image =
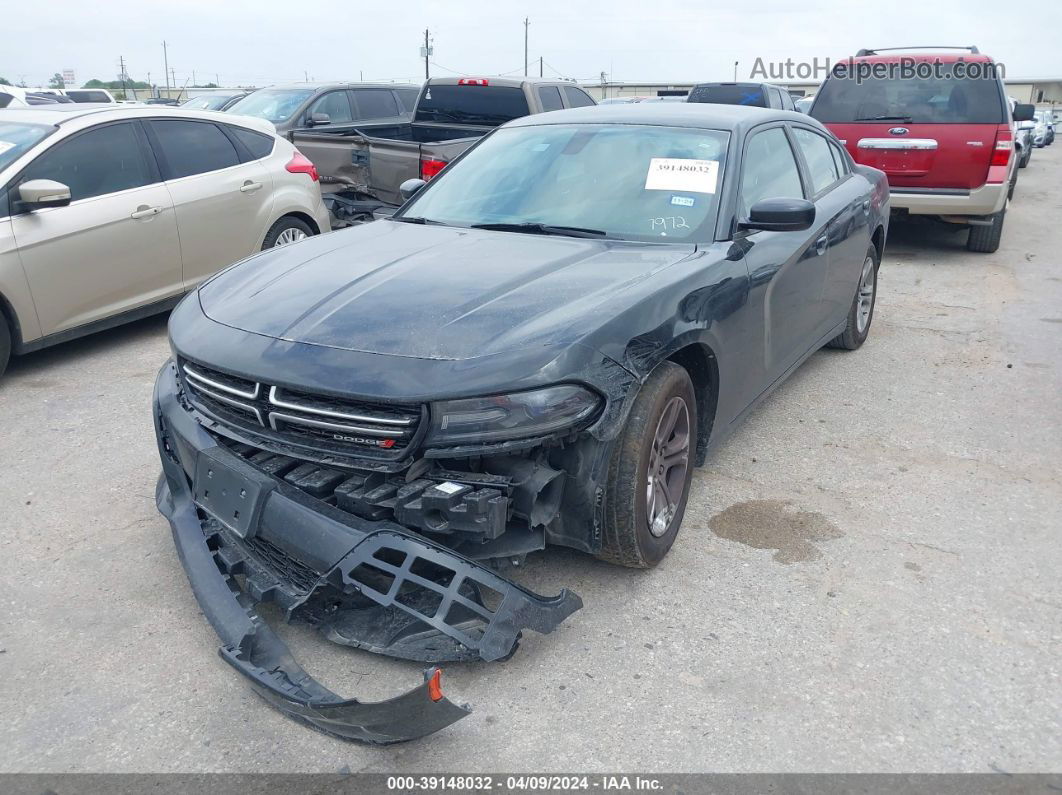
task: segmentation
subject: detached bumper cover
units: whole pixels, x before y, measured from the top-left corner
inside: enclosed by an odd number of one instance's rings
[[[438,688],[438,669],[428,669],[423,684],[391,700],[375,703],[343,699],[314,680],[294,659],[289,649],[254,611],[255,602],[270,600],[317,623],[331,640],[393,656],[430,661],[449,659],[502,659],[514,651],[523,627],[547,633],[582,605],[579,597],[565,590],[555,598],[542,598],[445,548],[411,534],[392,523],[340,522],[277,483],[266,482],[251,525],[226,526],[211,518],[201,519],[192,480],[203,460],[239,467],[238,457],[220,447],[179,403],[174,367],[168,364],[160,373],[154,396],[154,416],[163,470],[156,493],[158,507],[171,523],[175,544],[197,600],[221,640],[220,656],[246,677],[265,700],[294,719],[341,738],[382,744],[404,741],[431,734],[469,714],[470,710],[444,698]],[[252,552],[263,545],[299,567],[300,576],[290,580],[275,566],[266,565]],[[316,594],[332,594],[345,609],[323,617]],[[498,601],[488,608],[481,593],[494,592]]]

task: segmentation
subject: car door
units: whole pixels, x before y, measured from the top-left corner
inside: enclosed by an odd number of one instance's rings
[[[761,383],[768,385],[784,374],[809,349],[820,326],[822,291],[827,269],[827,222],[817,219],[810,230],[795,232],[757,231],[746,236],[744,243],[752,287],[750,300],[761,302],[763,323],[759,341],[763,351]],[[746,140],[738,196],[738,219],[747,218],[750,209],[756,202],[770,198],[811,198],[785,126],[780,123],[755,130]]]
[[[173,204],[137,122],[125,121],[96,126],[76,133],[55,143],[30,163],[16,179],[16,183],[48,178],[69,186],[72,201],[66,206],[27,211],[13,201],[11,227],[44,335],[65,331],[168,299],[183,292],[179,239]],[[11,192],[13,200],[18,198],[17,188]]]
[[[273,199],[273,182],[263,163],[244,156],[222,126],[209,121],[161,118],[147,121],[145,125],[172,200],[179,234],[184,283],[189,289],[222,268],[260,250],[270,223]]]
[[[817,221],[827,222],[827,264],[820,303],[821,323],[818,333],[826,334],[844,319],[851,305],[864,258],[870,242],[869,217],[870,201],[865,180],[850,173],[848,158],[839,151],[839,144],[821,132],[799,125],[793,125],[793,134],[810,182],[815,192],[813,197],[817,211]]]

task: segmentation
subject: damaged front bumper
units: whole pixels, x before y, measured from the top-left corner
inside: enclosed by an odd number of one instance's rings
[[[424,684],[389,701],[370,703],[343,699],[314,680],[294,659],[287,647],[254,611],[256,602],[275,601],[288,615],[316,625],[330,640],[388,655],[427,662],[505,658],[515,650],[522,628],[547,633],[582,605],[579,597],[566,590],[554,598],[539,597],[480,565],[389,522],[374,522],[345,514],[252,467],[206,432],[180,404],[175,370],[170,363],[160,373],[154,394],[154,416],[163,472],[157,488],[157,506],[170,522],[177,550],[199,604],[221,639],[220,655],[247,678],[266,701],[292,718],[338,737],[375,743],[399,742],[431,734],[469,714],[469,708],[452,703],[441,694],[438,668],[427,670]]]

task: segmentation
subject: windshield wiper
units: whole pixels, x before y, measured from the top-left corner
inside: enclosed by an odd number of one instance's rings
[[[893,121],[910,122],[912,121],[912,117],[908,115],[877,115],[879,116],[863,117],[857,117],[854,121]]]
[[[527,222],[523,223],[488,223],[472,224],[470,228],[500,231],[506,231],[548,235],[558,235],[583,238],[594,238],[605,237],[607,233],[601,230],[578,227],[551,225],[534,222]]]
[[[443,225],[443,222],[423,217],[411,216],[390,216],[390,219],[394,221],[417,224]]]

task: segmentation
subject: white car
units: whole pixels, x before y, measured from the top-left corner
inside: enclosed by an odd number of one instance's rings
[[[263,249],[295,242],[331,229],[314,166],[264,120],[169,108],[61,104],[0,110],[0,374],[12,353],[23,353],[168,309],[197,284],[222,268]]]

